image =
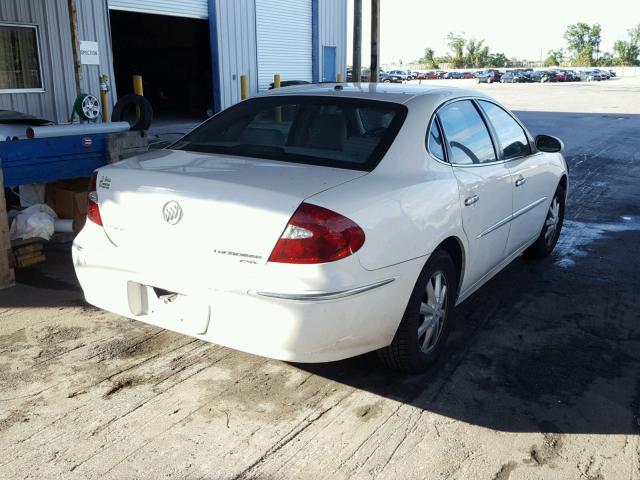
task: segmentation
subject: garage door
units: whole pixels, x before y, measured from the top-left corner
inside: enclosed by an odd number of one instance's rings
[[[289,80],[312,80],[312,11],[311,0],[256,0],[256,19],[258,66],[258,81],[260,90],[268,89],[275,73],[280,73],[282,81]]]
[[[200,18],[204,19],[208,18],[208,0],[112,0],[108,0],[108,5],[110,9],[146,13],[195,18]]]

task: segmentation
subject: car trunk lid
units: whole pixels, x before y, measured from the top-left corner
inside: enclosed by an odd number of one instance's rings
[[[129,254],[137,269],[171,271],[190,271],[232,265],[256,266],[265,263],[293,213],[305,198],[365,175],[367,172],[293,163],[182,151],[162,150],[137,157],[100,169],[98,177],[98,199],[105,232],[113,244]]]

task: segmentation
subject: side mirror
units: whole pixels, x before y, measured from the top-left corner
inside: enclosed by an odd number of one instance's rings
[[[564,147],[563,142],[559,139],[555,137],[548,135],[541,134],[535,137],[535,144],[537,149],[543,152],[552,153],[557,153],[562,151]]]

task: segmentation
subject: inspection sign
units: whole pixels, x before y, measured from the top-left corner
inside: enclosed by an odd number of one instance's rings
[[[99,56],[98,43],[93,41],[80,41],[80,63],[84,65],[99,65]]]

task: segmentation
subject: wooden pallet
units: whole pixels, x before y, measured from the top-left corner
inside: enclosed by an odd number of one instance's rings
[[[47,260],[43,251],[43,239],[29,239],[27,240],[17,240],[11,242],[12,256],[12,263],[15,268],[23,268],[41,263]]]
[[[14,285],[15,283],[14,271],[10,263],[10,259],[12,256],[9,234],[9,226],[6,208],[6,203],[4,193],[4,188],[0,192],[0,289],[8,288]],[[0,164],[0,187],[3,187],[3,171]]]

